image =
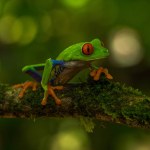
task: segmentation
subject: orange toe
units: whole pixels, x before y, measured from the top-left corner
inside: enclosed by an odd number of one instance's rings
[[[17,84],[12,86],[13,89],[14,87],[14,89],[23,87],[24,84],[22,82],[21,84]]]
[[[108,74],[107,73],[106,78],[111,80],[112,79],[113,79],[112,75]]]
[[[58,100],[55,100],[56,105],[61,105],[62,103],[60,99],[56,99]]]
[[[54,90],[63,90],[64,86],[52,86],[50,87]]]
[[[96,81],[97,81],[101,78],[100,77],[99,75],[95,75],[93,79]]]
[[[99,80],[102,72],[103,72],[103,68],[101,66],[97,71],[94,77],[94,80],[97,81]]]
[[[45,106],[47,104],[47,100],[45,99],[43,99],[41,103],[41,105]]]
[[[20,98],[22,98],[23,97],[25,92],[23,92],[21,91],[18,96]]]
[[[92,70],[90,73],[90,76],[94,77],[95,76],[97,71],[96,70]]]
[[[111,80],[112,79],[113,79],[112,75],[108,73],[108,69],[106,67],[103,71],[106,76],[106,78]]]
[[[32,90],[35,91],[37,90],[38,83],[36,82],[34,82],[32,86]]]

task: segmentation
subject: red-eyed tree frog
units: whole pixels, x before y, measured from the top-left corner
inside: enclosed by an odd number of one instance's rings
[[[41,103],[42,105],[46,105],[48,96],[51,95],[54,99],[56,104],[59,105],[61,104],[61,100],[57,97],[54,91],[55,90],[62,90],[63,88],[62,84],[63,85],[71,80],[77,73],[86,68],[90,68],[91,70],[90,74],[93,78],[95,80],[99,80],[101,73],[105,74],[106,78],[111,79],[112,79],[112,77],[108,72],[108,70],[101,67],[99,68],[93,65],[92,62],[96,60],[104,58],[109,56],[109,53],[107,49],[103,47],[102,43],[99,39],[95,39],[90,42],[83,42],[75,44],[67,48],[59,54],[57,58],[55,60],[50,58],[45,61],[47,62],[40,64],[25,66],[22,70],[22,71],[30,75],[36,82],[26,82],[22,84],[15,85],[15,88],[22,87],[22,89],[20,92],[19,97],[21,98],[23,97],[25,92],[28,87],[32,87],[33,90],[36,90],[38,81],[41,85],[44,90],[44,95]],[[43,73],[40,72],[43,71]]]

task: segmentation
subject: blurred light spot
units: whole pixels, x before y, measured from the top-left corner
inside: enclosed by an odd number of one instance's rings
[[[28,44],[33,41],[36,35],[37,31],[37,25],[33,18],[32,18],[28,16],[23,16],[25,17],[20,18],[20,22],[22,23],[23,27],[23,34],[22,35],[19,43],[24,45]]]
[[[82,134],[84,133],[66,132],[62,132],[64,133],[59,133],[54,139],[54,141],[50,147],[50,150],[89,150],[89,148],[87,147],[89,147],[88,143],[84,143],[86,142],[84,141],[86,137],[84,137],[86,136]]]
[[[14,43],[17,42],[21,44],[29,44],[34,39],[37,32],[37,26],[34,20],[30,17],[25,17],[19,18],[19,19],[14,16],[8,15],[7,16],[3,16],[0,20],[0,40],[5,43],[8,44]]]
[[[64,134],[60,134],[57,138],[57,143],[54,143],[53,148],[53,150],[57,150],[58,147],[59,149],[60,150],[75,149],[79,150],[80,148],[80,142],[77,138],[70,134],[68,134],[62,133]]]
[[[145,142],[142,142],[136,141],[137,142],[133,141],[132,142],[130,141],[125,150],[150,150],[150,146],[149,141]]]
[[[85,5],[89,0],[61,0],[65,5],[73,8],[79,8]]]
[[[12,34],[11,30],[12,32],[12,27],[16,19],[14,16],[8,15],[3,17],[0,19],[0,40],[5,43],[13,43],[13,40],[12,37],[13,39]]]
[[[137,147],[136,146],[134,150],[150,150],[150,145],[141,145]]]
[[[124,28],[119,30],[113,31],[115,32],[111,35],[110,42],[110,48],[112,52],[112,57],[114,64],[117,64],[118,66],[125,67],[131,66],[135,65],[139,63],[143,57],[143,53],[141,44],[139,38],[139,37],[136,31],[132,29],[128,28]]]
[[[23,31],[23,26],[21,22],[17,19],[12,25],[11,34],[12,42],[18,42],[20,39],[22,35]]]

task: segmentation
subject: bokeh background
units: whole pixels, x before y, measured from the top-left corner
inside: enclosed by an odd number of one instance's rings
[[[48,57],[55,58],[64,49],[68,46],[83,41],[90,41],[94,38],[100,38],[109,50],[111,54],[109,58],[101,61],[100,65],[107,67],[113,76],[115,81],[125,83],[141,90],[146,94],[150,96],[150,41],[150,0],[128,0],[124,1],[120,0],[38,0],[29,1],[31,0],[0,0],[0,82],[13,84],[23,82],[31,78],[21,73],[21,69],[23,66],[32,64],[43,63]],[[129,128],[121,125],[107,124],[96,122],[96,126],[93,133],[87,133],[78,120],[66,118],[67,119],[32,119],[28,120],[10,119],[0,119],[0,150],[18,150],[22,149],[35,150],[117,150],[150,150],[150,131]]]

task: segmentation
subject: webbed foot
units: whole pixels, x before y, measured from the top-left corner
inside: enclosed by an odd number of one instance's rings
[[[13,88],[22,88],[20,92],[18,97],[21,98],[23,97],[26,91],[29,87],[32,87],[32,90],[35,91],[37,90],[38,83],[36,82],[31,81],[27,81],[27,82],[20,84],[14,85]]]
[[[104,68],[100,67],[100,68],[96,70],[93,70],[90,72],[90,76],[93,77],[94,80],[97,81],[99,80],[102,73],[104,73],[107,79],[113,79],[113,76],[112,78],[111,74],[108,73],[108,69],[106,68]]]
[[[48,85],[48,89],[46,92],[45,90],[44,97],[42,100],[41,105],[43,105],[43,106],[47,104],[48,97],[49,95],[53,97],[55,101],[56,105],[61,105],[61,101],[56,95],[54,91],[55,90],[62,90],[63,88],[63,86],[54,86]]]

